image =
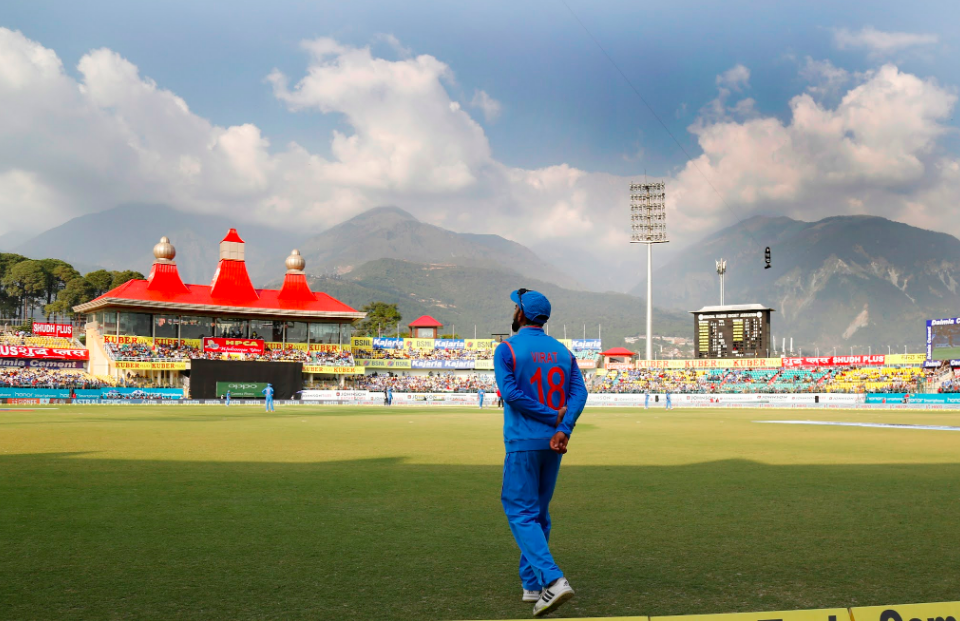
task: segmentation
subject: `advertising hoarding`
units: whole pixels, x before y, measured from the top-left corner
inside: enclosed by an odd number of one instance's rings
[[[33,334],[37,336],[45,336],[71,338],[73,337],[73,328],[72,324],[66,324],[39,322],[34,321],[32,328]]]
[[[258,339],[228,338],[209,337],[203,338],[203,348],[204,352],[217,353],[262,355],[265,350],[265,341]]]
[[[931,319],[926,321],[926,358],[930,360],[948,360],[960,358],[960,318],[946,318],[942,319]]]
[[[85,360],[89,359],[89,352],[85,349],[67,349],[40,347],[0,345],[0,358],[42,359],[47,360]]]

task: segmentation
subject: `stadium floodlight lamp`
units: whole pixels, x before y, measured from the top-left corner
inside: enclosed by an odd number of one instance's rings
[[[719,276],[720,280],[720,305],[724,306],[725,302],[724,295],[724,279],[727,268],[727,264],[725,260],[721,258],[720,260],[716,261],[716,271]]]
[[[631,236],[630,243],[647,244],[647,306],[646,329],[646,360],[652,360],[652,244],[669,242],[666,232],[665,190],[665,181],[646,182],[630,184]]]

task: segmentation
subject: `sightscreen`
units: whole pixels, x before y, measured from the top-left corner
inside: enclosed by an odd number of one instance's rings
[[[191,361],[190,382],[190,396],[195,399],[218,399],[217,383],[273,383],[276,399],[291,399],[298,391],[302,390],[302,364],[290,362],[270,362],[209,360],[195,359]]]
[[[960,318],[948,318],[944,319],[935,319],[927,320],[927,360],[951,360],[960,359]]]

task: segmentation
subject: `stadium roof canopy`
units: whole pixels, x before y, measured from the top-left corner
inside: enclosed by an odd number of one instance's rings
[[[600,355],[606,357],[631,357],[637,354],[632,351],[622,347],[615,347],[601,353]]]
[[[324,293],[315,293],[310,290],[303,269],[306,264],[296,249],[286,261],[287,270],[281,290],[253,288],[245,263],[244,243],[235,229],[231,229],[220,244],[220,261],[210,285],[183,284],[174,261],[175,249],[165,236],[154,248],[155,261],[146,280],[131,280],[89,302],[74,307],[75,312],[88,314],[102,310],[119,308],[130,311],[207,315],[273,318],[326,319],[349,321],[365,317],[365,313],[360,312]]]
[[[770,308],[760,304],[740,304],[741,305],[706,306],[696,311],[688,311],[691,313],[704,313],[727,312],[737,312],[760,311],[768,310],[775,313],[775,309]]]
[[[438,328],[443,327],[443,324],[434,318],[428,315],[424,315],[416,319],[409,324],[409,327],[416,328]]]

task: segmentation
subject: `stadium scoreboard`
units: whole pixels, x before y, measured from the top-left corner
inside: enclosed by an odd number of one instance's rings
[[[770,324],[772,309],[756,304],[705,307],[697,311],[692,311],[694,318],[694,350],[696,358],[768,358],[773,348],[770,337]]]

